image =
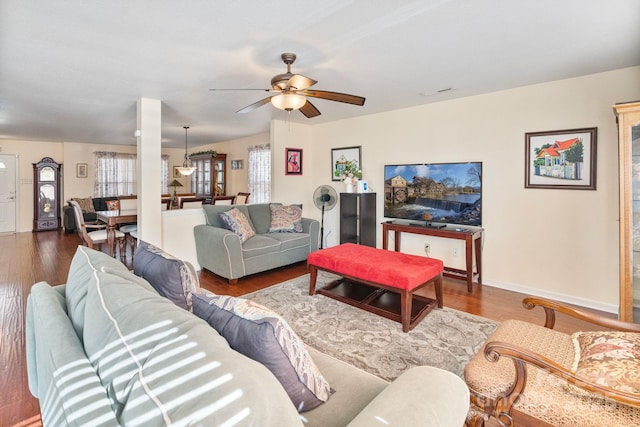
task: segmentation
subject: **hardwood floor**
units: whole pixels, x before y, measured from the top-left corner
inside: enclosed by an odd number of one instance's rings
[[[25,319],[26,299],[32,285],[40,281],[46,281],[52,285],[65,283],[70,263],[80,241],[76,234],[66,234],[62,231],[49,231],[37,233],[23,233],[0,235],[0,355],[0,426],[40,426],[38,401],[28,391],[25,354]],[[486,286],[475,286],[472,293],[467,293],[465,282],[445,278],[444,287],[444,304],[448,307],[500,321],[511,318],[530,321],[542,325],[544,316],[542,309],[530,311],[522,308],[521,301],[525,295]],[[200,272],[201,286],[215,293],[234,295],[242,295],[307,273],[306,263],[299,263],[291,266],[240,279],[239,284],[235,286],[228,285],[227,281],[207,271]],[[556,330],[572,332],[582,329],[595,329],[590,325],[558,314]],[[130,256],[126,261],[131,269]],[[433,296],[426,290],[425,295]]]

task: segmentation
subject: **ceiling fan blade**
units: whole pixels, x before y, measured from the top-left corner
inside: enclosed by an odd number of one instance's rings
[[[212,88],[208,90],[211,91],[262,91],[267,92],[274,91],[271,89],[255,89],[245,88],[241,88],[233,89],[235,88],[227,89],[226,88],[222,89]]]
[[[341,93],[328,91],[314,90],[310,90],[306,90],[298,91],[298,93],[307,96],[323,99],[356,105],[360,106],[364,105],[365,101],[364,97]]]
[[[303,114],[308,118],[311,118],[316,116],[321,115],[320,111],[307,99],[306,103],[298,110]]]
[[[290,88],[294,88],[297,90],[301,90],[306,89],[316,84],[317,81],[304,76],[295,74],[287,81],[286,87]]]
[[[239,113],[247,113],[252,111],[270,102],[271,98],[272,97],[268,97],[261,100],[247,106],[236,112]]]

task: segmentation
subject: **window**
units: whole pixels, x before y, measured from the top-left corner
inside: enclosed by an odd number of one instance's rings
[[[137,194],[136,177],[136,154],[131,154],[108,152],[95,152],[96,160],[96,172],[94,192],[94,197],[108,197]]]
[[[130,195],[137,194],[136,155],[132,154],[109,152],[95,152],[96,160],[96,172],[94,192],[94,197],[112,197],[122,195]],[[161,193],[165,194],[168,193],[169,168],[169,155],[161,155]]]
[[[271,153],[269,145],[249,147],[248,160],[248,189],[251,194],[251,199],[252,203],[266,203],[270,202],[271,169]]]

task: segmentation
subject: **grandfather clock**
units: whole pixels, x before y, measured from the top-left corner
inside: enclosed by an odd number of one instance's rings
[[[61,225],[60,212],[60,191],[61,183],[60,181],[62,164],[56,163],[51,157],[45,157],[39,162],[33,164],[34,176],[34,211],[33,230],[38,231],[58,229]]]

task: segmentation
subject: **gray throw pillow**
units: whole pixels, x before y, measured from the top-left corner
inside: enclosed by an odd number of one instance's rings
[[[179,306],[187,310],[192,311],[192,294],[200,290],[197,276],[193,268],[185,261],[178,259],[158,248],[144,241],[141,241],[136,251],[133,263],[134,274],[147,280],[159,294],[169,299]]]
[[[268,309],[249,300],[227,296],[193,294],[193,313],[207,322],[224,337],[232,348],[248,357],[261,363],[269,369],[280,382],[299,412],[309,411],[329,399],[331,391],[328,383],[318,370],[301,340],[282,318]]]

